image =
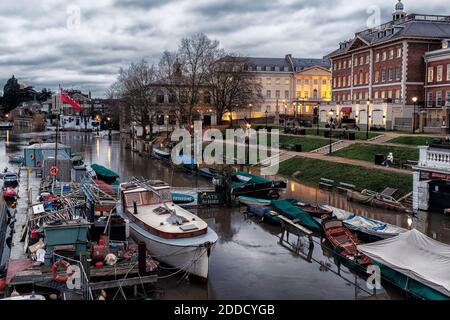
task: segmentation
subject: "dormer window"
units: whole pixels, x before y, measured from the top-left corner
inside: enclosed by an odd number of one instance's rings
[[[265,69],[265,71],[271,71],[271,67],[270,66],[266,66]]]

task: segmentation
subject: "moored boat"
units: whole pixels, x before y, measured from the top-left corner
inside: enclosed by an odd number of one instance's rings
[[[157,159],[159,160],[170,161],[171,157],[171,151],[170,149],[162,148],[153,148],[152,152],[152,156]]]
[[[262,177],[244,172],[236,172],[231,177],[231,194],[236,197],[241,196],[257,197],[271,199],[278,199],[281,192],[285,190],[287,186],[287,180],[278,180],[274,181],[266,179]]]
[[[330,217],[333,213],[332,211],[328,209],[318,205],[306,204],[300,202],[296,204],[304,211],[308,213],[312,216],[321,219],[325,217]]]
[[[417,298],[435,300],[450,300],[450,275],[449,271],[450,261],[450,246],[430,238],[417,230],[413,230],[403,233],[395,237],[369,244],[359,245],[358,250],[370,257],[376,265],[380,266],[382,277],[397,286],[401,289]]]
[[[356,214],[345,210],[333,207],[328,205],[324,205],[323,207],[331,211],[332,211],[333,216],[342,221],[347,228],[357,233],[360,238],[366,242],[371,242],[375,241],[389,238],[394,237],[398,235],[407,231],[407,229],[377,220],[362,216]]]
[[[3,198],[6,200],[16,199],[17,197],[17,193],[14,188],[10,187],[8,187],[4,189],[2,193]]]
[[[371,263],[371,259],[358,251],[357,246],[361,244],[356,235],[349,230],[344,226],[342,221],[334,219],[324,219],[322,223],[323,230],[326,238],[331,244],[337,253],[344,258],[350,262],[363,267],[368,265]]]
[[[24,157],[21,155],[12,155],[10,156],[9,157],[9,161],[10,163],[19,164],[23,164],[24,162]]]
[[[154,184],[150,181],[142,181],[134,180],[133,182],[121,185],[121,200],[117,210],[122,217],[129,220],[131,234],[136,240],[145,242],[149,251],[155,259],[170,266],[203,279],[208,278],[210,252],[218,239],[217,234],[200,218],[173,203],[170,186],[166,184]]]
[[[241,204],[248,205],[254,205],[267,206],[271,206],[271,200],[254,198],[253,197],[239,196],[238,199]]]
[[[3,188],[7,188],[9,187],[16,188],[19,184],[19,179],[17,174],[12,172],[6,172],[8,173],[4,173],[2,178],[3,180]]]

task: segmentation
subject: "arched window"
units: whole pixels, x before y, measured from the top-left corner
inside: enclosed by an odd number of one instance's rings
[[[313,99],[316,99],[314,100],[318,99],[318,90],[316,89],[314,89],[313,94]]]

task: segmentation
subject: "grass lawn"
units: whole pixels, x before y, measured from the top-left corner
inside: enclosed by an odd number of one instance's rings
[[[392,143],[403,144],[407,145],[424,146],[426,145],[434,139],[441,139],[441,137],[436,137],[416,136],[405,136],[403,137],[398,137],[387,142]]]
[[[359,166],[353,165],[336,163],[320,160],[300,158],[293,158],[281,163],[279,173],[282,175],[290,178],[294,172],[299,171],[300,175],[297,177],[302,181],[309,184],[318,184],[321,178],[325,178],[333,180],[337,183],[342,182],[354,184],[358,190],[367,189],[380,192],[386,187],[392,187],[399,190],[395,196],[400,197],[412,191],[413,175],[397,173],[393,173],[375,169],[367,169]]]
[[[396,147],[381,145],[365,144],[361,143],[357,143],[349,146],[334,153],[333,155],[345,158],[361,160],[370,162],[374,163],[375,155],[378,154],[382,154],[386,156],[392,151],[394,158],[400,161],[400,166],[408,160],[419,160],[419,149],[414,148],[400,147]]]
[[[318,139],[306,137],[302,137],[286,136],[281,135],[279,136],[280,144],[280,148],[283,148],[284,146],[300,144],[302,145],[302,151],[305,152],[309,152],[315,150],[324,146],[329,145],[329,140],[327,139]],[[335,140],[332,141],[335,142]]]
[[[347,132],[355,132],[355,138],[358,140],[366,140],[366,131],[347,130]],[[315,128],[309,128],[307,129],[306,130],[306,134],[309,135],[317,135],[317,129]],[[339,129],[337,130],[333,130],[333,137],[339,138],[342,132],[343,131]],[[376,132],[369,132],[369,139],[382,135],[382,133]],[[325,132],[329,132],[329,129],[325,129],[321,128],[323,129],[319,129],[319,136],[324,136]]]

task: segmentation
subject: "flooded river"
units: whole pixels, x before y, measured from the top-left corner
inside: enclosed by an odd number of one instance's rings
[[[219,240],[211,256],[210,275],[208,286],[190,283],[175,277],[164,279],[158,282],[157,286],[163,288],[167,299],[351,299],[368,297],[368,293],[358,289],[342,278],[355,282],[355,278],[359,285],[366,290],[365,280],[354,274],[345,267],[341,267],[339,276],[321,265],[325,265],[337,272],[338,268],[333,256],[323,249],[318,238],[311,253],[313,260],[309,261],[301,256],[295,254],[279,243],[280,228],[251,219],[247,219],[238,208],[214,208],[195,211],[219,234]],[[164,180],[177,187],[190,187],[209,186],[209,182],[205,179],[174,172],[160,162],[140,157],[122,146],[118,138],[111,140],[96,137],[94,134],[72,133],[64,133],[61,138],[62,143],[72,146],[74,152],[83,152],[87,164],[96,163],[104,165],[119,173],[123,182],[134,176]],[[407,228],[413,227],[440,241],[450,244],[450,219],[442,215],[422,213],[412,216],[367,207],[353,203],[348,203],[342,195],[327,192],[295,182],[289,182],[288,189],[282,197],[295,198],[304,202],[312,202],[325,203]],[[37,138],[40,134],[15,133],[3,131],[0,135],[0,170],[9,165],[7,155],[20,154],[31,138]],[[392,299],[398,299],[402,297],[394,288],[386,287],[377,293],[385,293]],[[308,254],[308,243],[301,243],[301,252]],[[39,186],[36,179],[33,187]]]

